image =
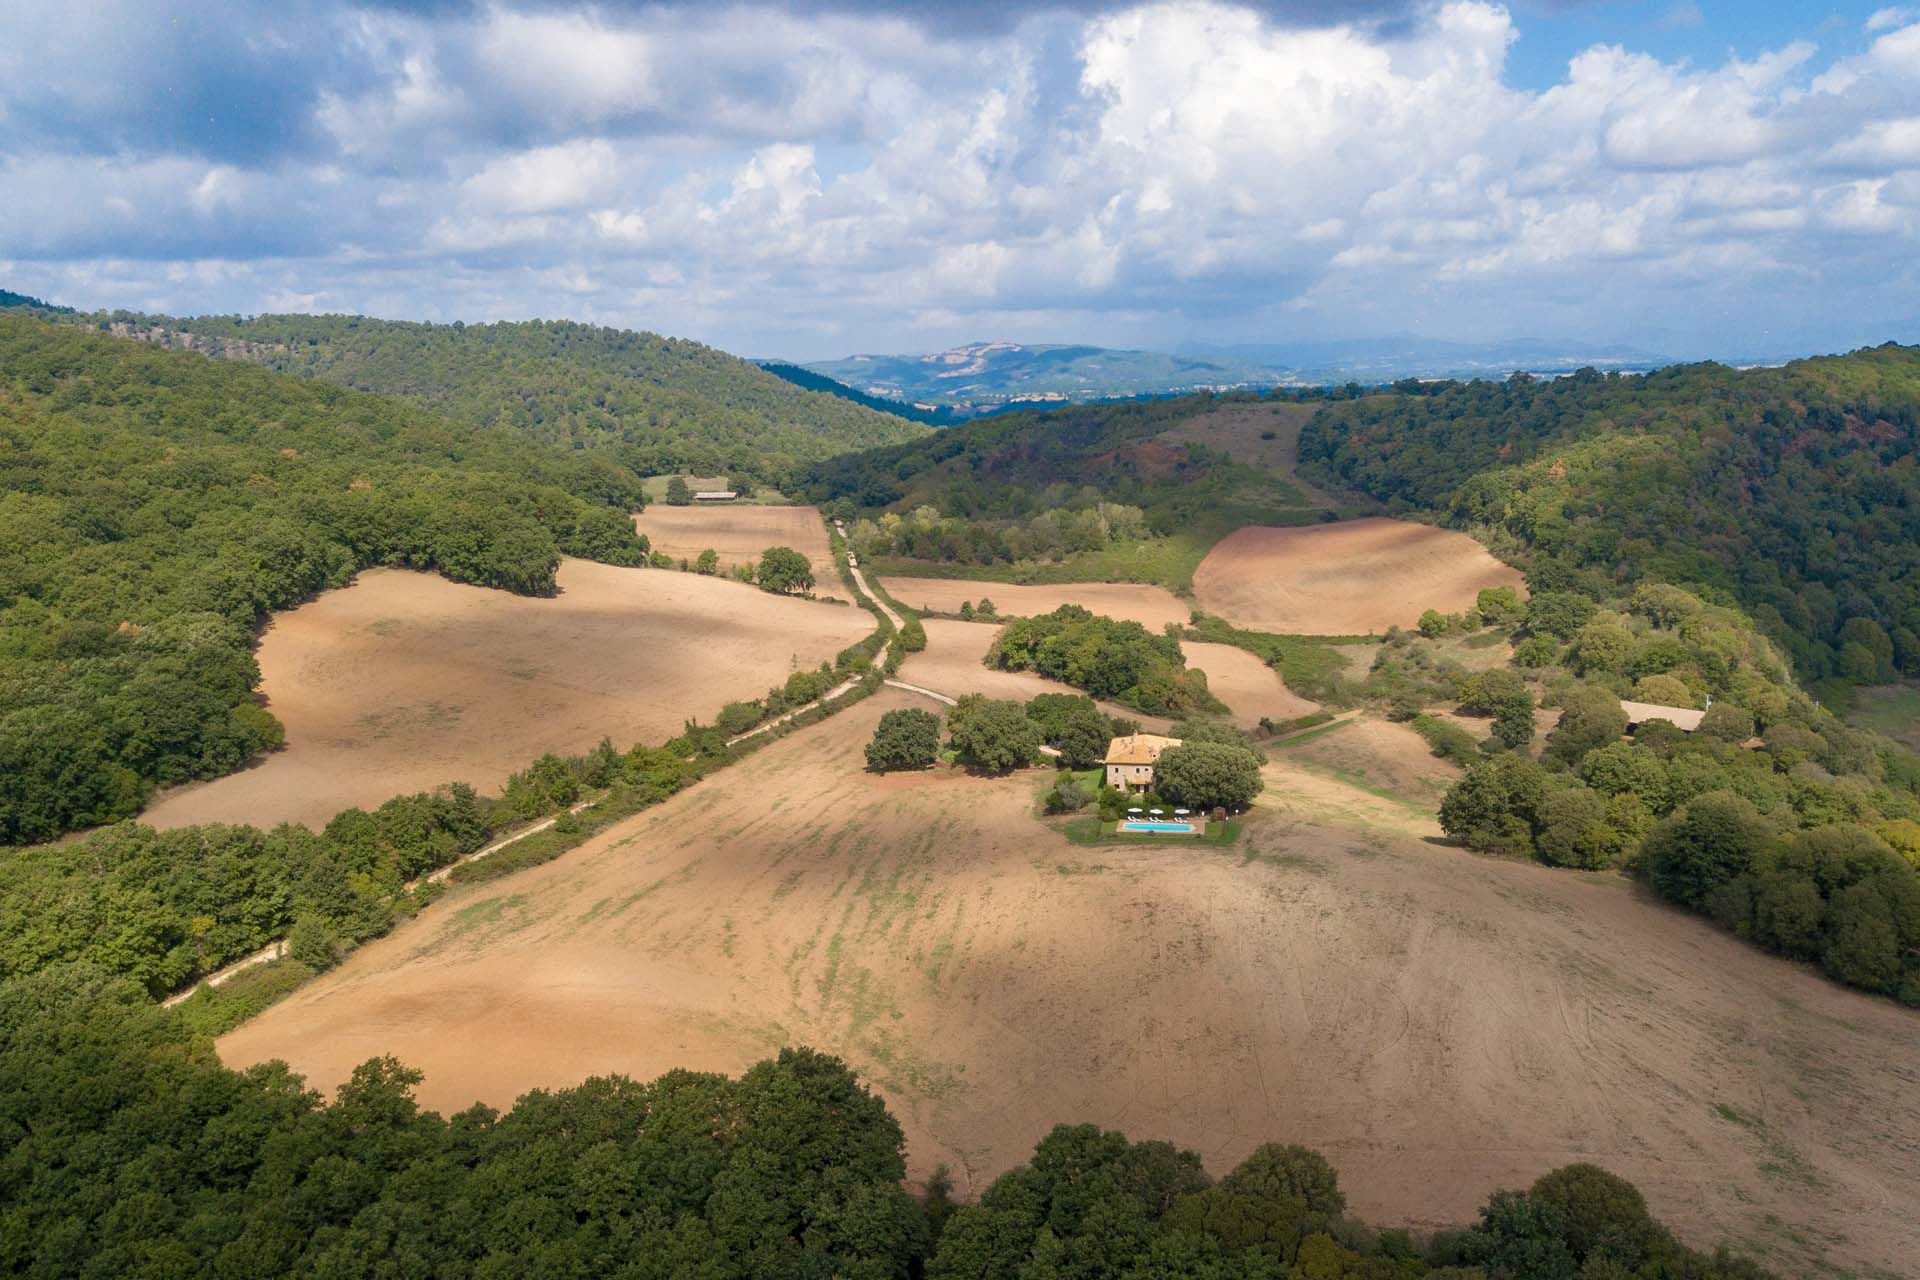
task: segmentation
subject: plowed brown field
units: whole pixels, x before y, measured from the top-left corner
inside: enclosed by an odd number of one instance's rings
[[[1001,616],[1035,616],[1048,613],[1064,604],[1074,604],[1113,619],[1137,621],[1156,633],[1168,623],[1186,626],[1191,617],[1192,605],[1159,586],[1121,583],[1083,583],[1048,585],[1023,585],[966,580],[910,577],[886,577],[880,583],[893,598],[911,608],[955,614],[963,602],[976,604],[984,597],[990,599]]]
[[[1284,634],[1351,635],[1380,633],[1390,626],[1412,626],[1427,607],[1453,613],[1473,606],[1479,590],[1503,585],[1524,589],[1521,573],[1495,559],[1481,544],[1464,534],[1410,522],[1373,518],[1294,528],[1247,527],[1219,542],[1194,571],[1194,594],[1202,609],[1243,627]]]
[[[704,549],[715,549],[724,570],[743,563],[757,563],[763,552],[771,546],[787,546],[807,556],[813,565],[817,595],[845,598],[847,594],[833,561],[826,531],[818,509],[808,506],[767,506],[722,504],[675,507],[655,502],[634,518],[638,531],[647,536],[653,547],[677,559],[695,560]]]
[[[450,582],[435,575],[393,570],[367,570],[352,584],[274,618],[257,652],[270,708],[287,728],[287,747],[245,771],[161,796],[140,818],[162,828],[216,821],[271,826],[285,820],[321,826],[340,810],[459,780],[490,790],[545,751],[579,752],[609,735],[620,745],[671,738],[690,714],[708,721],[726,701],[760,695],[798,666],[812,667],[872,631],[872,617],[860,609],[775,596],[742,584],[692,574],[621,568],[568,559],[561,565],[557,598],[530,598]]]
[[[1632,1179],[1686,1239],[1760,1250],[1782,1274],[1810,1274],[1816,1252],[1837,1268],[1905,1275],[1920,1252],[1919,1015],[1845,990],[1606,880],[1440,848],[1423,808],[1275,758],[1261,810],[1235,847],[1071,845],[1033,816],[1042,776],[978,779],[943,772],[879,777],[861,771],[861,749],[882,711],[921,703],[891,689],[824,723],[799,732],[550,864],[448,898],[219,1042],[235,1067],[279,1056],[329,1090],[366,1057],[389,1053],[424,1069],[423,1101],[444,1110],[615,1071],[645,1078],[677,1066],[737,1071],[782,1043],[806,1042],[843,1055],[881,1089],[906,1128],[915,1171],[948,1161],[966,1193],[1020,1160],[1055,1121],[1093,1121],[1195,1147],[1221,1172],[1265,1139],[1305,1143],[1329,1154],[1357,1213],[1380,1223],[1442,1224],[1467,1219],[1488,1193],[1572,1160],[1593,1160]]]

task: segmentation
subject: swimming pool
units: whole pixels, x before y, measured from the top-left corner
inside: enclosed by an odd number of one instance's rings
[[[1123,832],[1174,833],[1193,833],[1196,829],[1191,823],[1160,821],[1129,820],[1118,823],[1117,830]]]

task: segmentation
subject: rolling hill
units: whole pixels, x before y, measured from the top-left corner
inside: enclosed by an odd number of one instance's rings
[[[47,839],[73,828],[130,817],[155,786],[223,775],[281,741],[282,728],[255,700],[254,632],[267,616],[374,564],[436,569],[451,579],[528,594],[551,594],[561,553],[630,566],[645,558],[628,513],[642,503],[640,478],[605,457],[557,447],[499,427],[475,429],[399,399],[357,393],[241,363],[161,350],[16,313],[0,315],[0,708],[0,845]]]
[[[1646,578],[1691,585],[1746,608],[1791,654],[1801,679],[1841,678],[1867,684],[1920,670],[1920,348],[1889,345],[1744,372],[1715,364],[1677,365],[1642,376],[1584,372],[1562,379],[1430,384],[1328,402],[1302,430],[1298,454],[1307,480],[1362,491],[1394,507],[1487,532],[1536,586],[1600,590]]]
[[[926,434],[928,427],[835,396],[801,388],[751,363],[697,342],[580,323],[539,321],[440,325],[336,315],[279,315],[178,318],[117,311],[60,317],[122,335],[223,358],[243,359],[332,384],[409,399],[458,422],[508,429],[541,442],[603,452],[637,473],[733,474],[776,483],[797,465],[837,453],[907,441]]]

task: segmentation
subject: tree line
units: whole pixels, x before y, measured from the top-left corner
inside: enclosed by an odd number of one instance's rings
[[[502,431],[475,431],[392,399],[356,394],[248,366],[163,351],[17,315],[0,316],[0,707],[0,843],[25,843],[131,815],[156,786],[221,775],[281,741],[281,727],[254,699],[253,632],[270,611],[291,606],[373,564],[435,570],[454,580],[529,594],[551,594],[562,553],[628,566],[644,563],[648,548],[628,516],[644,502],[638,475],[603,458],[553,449]]]
[[[525,1094],[505,1112],[479,1104],[444,1119],[413,1100],[421,1074],[388,1057],[367,1061],[327,1100],[278,1062],[233,1072],[173,1013],[148,1004],[137,985],[79,962],[0,982],[0,1266],[34,1275],[412,1275],[441,1277],[596,1276],[898,1280],[1017,1276],[1126,1280],[1415,1280],[1585,1280],[1624,1275],[1656,1280],[1764,1280],[1753,1263],[1691,1250],[1656,1220],[1632,1185],[1589,1164],[1554,1169],[1525,1190],[1495,1192],[1475,1223],[1428,1237],[1372,1228],[1349,1215],[1335,1169],[1313,1150],[1265,1144],[1216,1181],[1193,1152],[1084,1125],[1057,1127],[973,1204],[956,1205],[943,1173],[918,1198],[906,1191],[903,1131],[886,1106],[836,1057],[791,1047],[733,1077],[677,1069],[646,1083],[615,1075]]]

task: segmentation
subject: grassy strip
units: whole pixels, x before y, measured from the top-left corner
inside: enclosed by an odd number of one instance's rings
[[[1082,846],[1096,846],[1133,843],[1226,846],[1237,841],[1243,822],[1237,818],[1222,822],[1209,821],[1205,831],[1199,835],[1136,833],[1117,832],[1117,821],[1088,816],[1072,818],[1057,829],[1071,843]]]
[[[1261,722],[1264,736],[1269,739],[1283,739],[1330,722],[1335,718],[1334,713],[1321,710],[1276,723],[1265,719]]]
[[[254,966],[238,974],[217,988],[202,984],[191,997],[175,1007],[174,1012],[194,1032],[211,1038],[224,1034],[283,998],[315,975],[317,971],[301,961],[289,957]]]
[[[1263,746],[1282,747],[1289,747],[1305,743],[1327,735],[1355,722],[1353,718],[1334,720],[1285,740],[1264,743]]]
[[[1253,653],[1278,672],[1287,689],[1321,704],[1346,705],[1352,700],[1345,688],[1346,659],[1325,639],[1280,635],[1237,628],[1217,617],[1203,615],[1183,632],[1184,638],[1202,642],[1230,644]],[[1338,643],[1364,643],[1366,639],[1342,637]]]

